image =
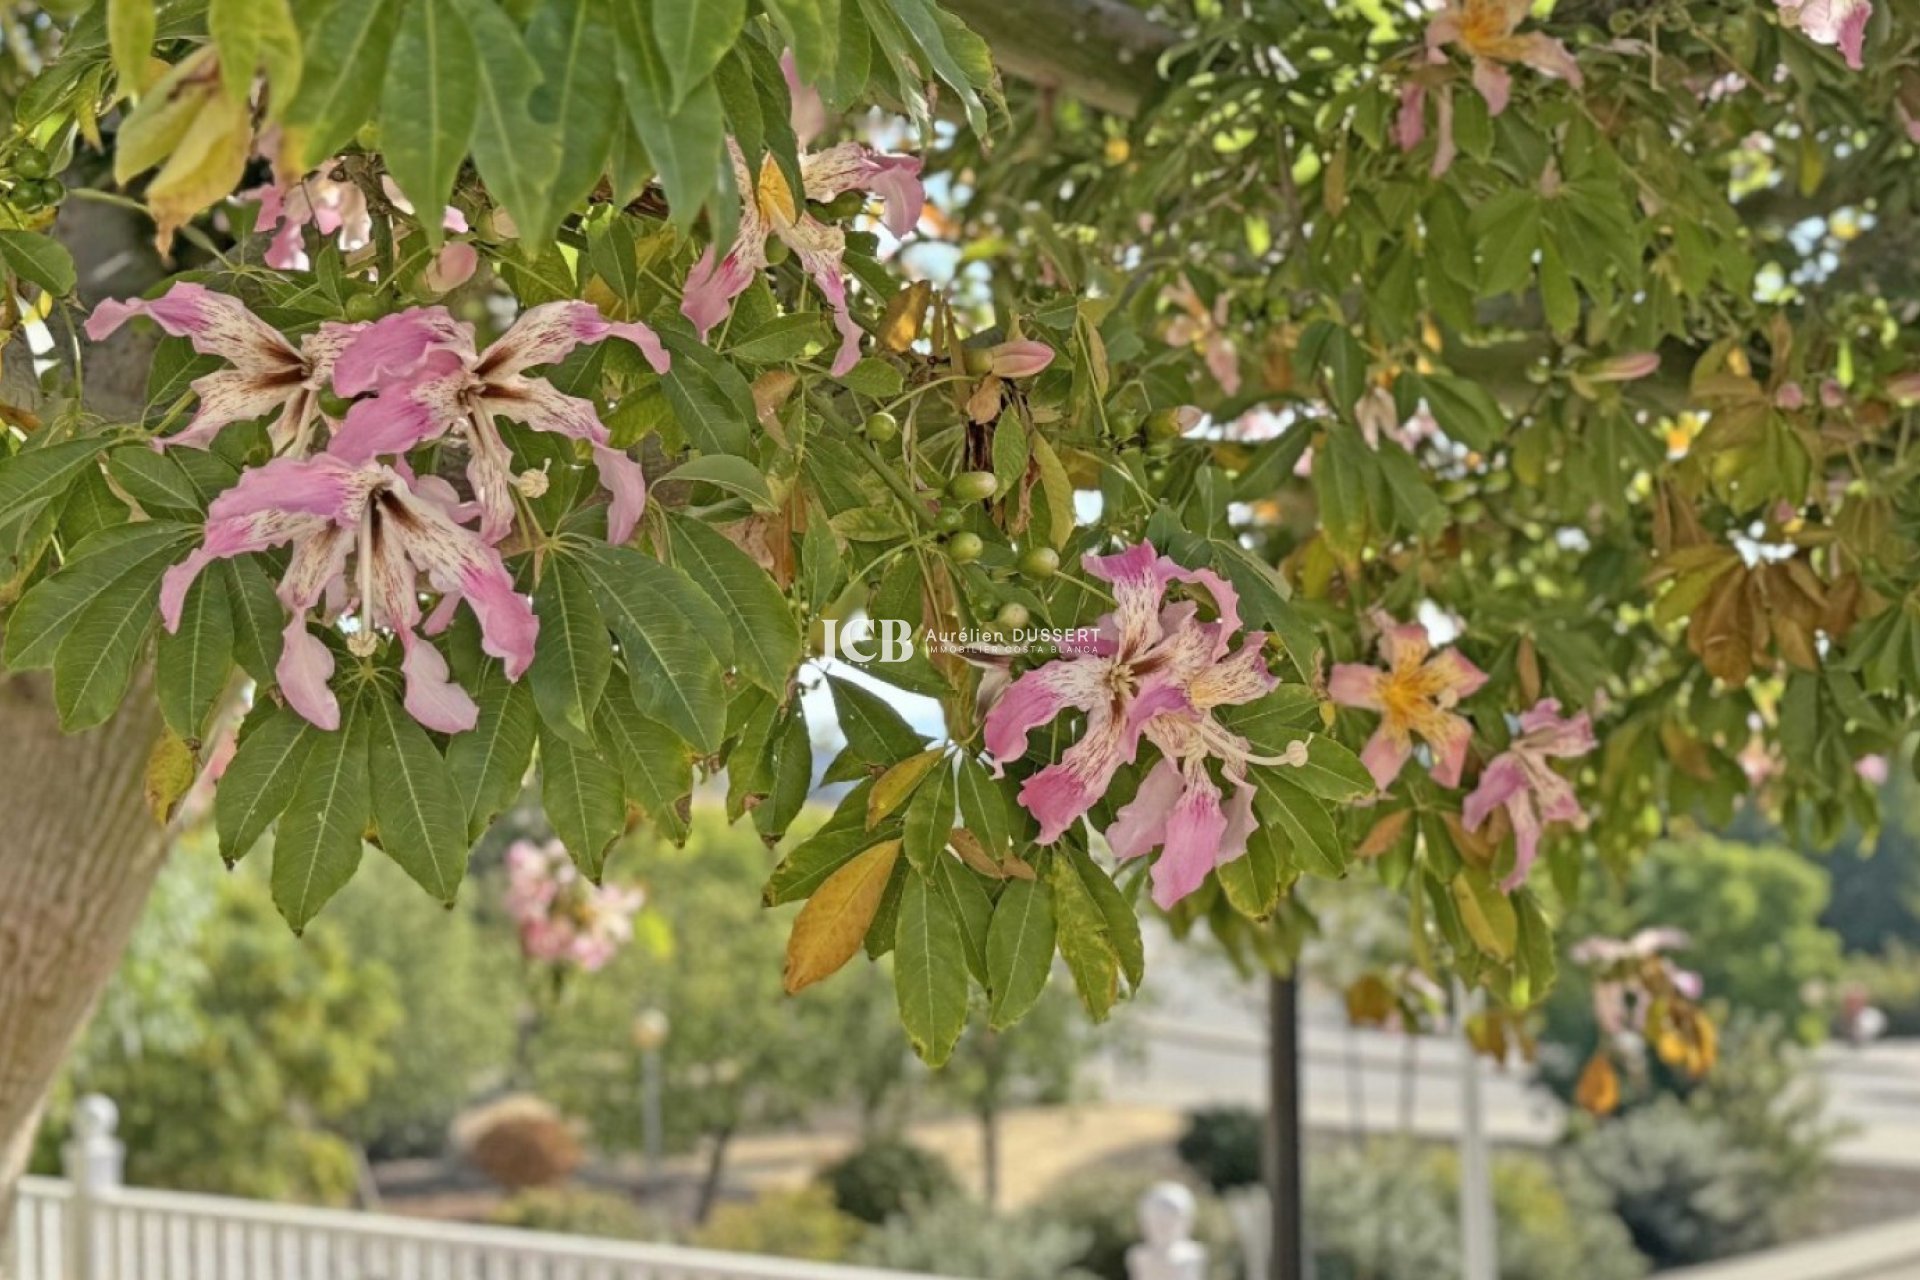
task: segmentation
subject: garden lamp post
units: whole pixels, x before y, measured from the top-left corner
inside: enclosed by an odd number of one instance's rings
[[[642,1134],[648,1194],[657,1196],[662,1189],[663,1171],[663,1088],[662,1051],[670,1030],[670,1022],[664,1011],[650,1007],[637,1013],[632,1030],[633,1043],[641,1052],[642,1082]]]
[[[1302,1131],[1300,1103],[1300,1064],[1297,983],[1293,975],[1269,979],[1269,1093],[1264,1155],[1271,1214],[1269,1249],[1269,1280],[1305,1280],[1308,1274],[1302,1193]]]

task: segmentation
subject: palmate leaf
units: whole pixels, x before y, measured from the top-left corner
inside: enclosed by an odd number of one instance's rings
[[[289,103],[283,120],[283,146],[288,148],[291,167],[304,170],[337,152],[366,121],[381,97],[381,90],[403,8],[403,0],[335,0],[330,5],[299,5],[298,16],[311,15],[311,24],[301,31],[305,65],[298,95]]]
[[[22,516],[28,508],[62,493],[80,470],[102,449],[100,441],[81,439],[24,451],[0,459],[0,527]]]
[[[736,546],[705,523],[689,519],[673,519],[669,524],[672,558],[708,596],[728,612],[735,630],[734,658],[741,675],[771,692],[782,691],[801,657],[800,633],[789,604],[764,570]]]
[[[543,726],[539,735],[542,804],[549,821],[577,867],[590,880],[598,884],[602,876],[609,847],[624,832],[625,808],[621,775],[595,750],[580,749]]]
[[[292,710],[273,702],[259,702],[242,729],[239,746],[215,793],[214,814],[222,858],[231,865],[243,857],[290,804],[314,742],[322,733]]]
[[[968,978],[959,924],[949,903],[923,874],[908,874],[899,907],[894,966],[897,1002],[902,1022],[916,1053],[931,1066],[941,1066],[950,1056],[966,1023]]]
[[[432,213],[446,204],[473,135],[480,108],[479,52],[460,0],[407,0],[389,55],[380,106],[382,155],[395,181],[421,214],[421,227],[430,244],[437,244],[443,235],[440,219]],[[491,4],[491,0],[472,0],[473,5]]]
[[[484,663],[469,689],[480,710],[474,729],[451,737],[445,752],[450,779],[461,805],[469,838],[478,838],[496,814],[507,807],[519,795],[532,763],[539,719],[526,681],[510,681],[499,663]]]
[[[117,710],[132,680],[133,670],[157,621],[156,603],[162,575],[170,560],[154,554],[140,559],[100,588],[79,612],[54,654],[54,698],[62,725],[69,732],[101,725]]]
[[[465,874],[469,850],[466,817],[447,762],[425,730],[384,690],[366,694],[363,709],[368,721],[368,764],[371,780],[372,815],[383,850],[425,890],[443,903],[452,904]]]
[[[594,587],[605,617],[622,643],[636,701],[643,713],[662,722],[702,753],[718,752],[725,734],[726,700],[716,645],[731,649],[732,627],[720,610],[681,572],[639,552],[621,548],[590,545],[582,549],[577,561]]]
[[[360,863],[363,834],[368,827],[372,806],[368,764],[368,721],[361,696],[342,698],[342,725],[333,732],[314,730],[289,801],[275,831],[270,887],[276,905],[296,933],[302,932],[326,902],[352,878]]]
[[[605,170],[622,116],[611,0],[542,0],[528,23],[526,45],[542,71],[542,81],[533,98],[532,113],[540,127],[556,131],[562,152],[546,193],[546,211],[539,224],[550,227],[591,192]]]
[[[234,620],[224,575],[203,571],[186,594],[178,632],[161,631],[156,654],[156,690],[163,717],[174,732],[189,743],[199,741],[230,680],[233,664]]]
[[[634,699],[628,681],[618,676],[611,681],[596,714],[596,737],[605,755],[617,763],[628,804],[639,808],[669,840],[677,845],[686,843],[689,825],[682,811],[693,786],[692,761],[688,747],[666,726],[643,715]]]
[[[592,722],[613,666],[607,626],[585,573],[562,557],[548,562],[542,580],[534,595],[534,609],[540,624],[539,643],[527,678],[545,726],[582,748],[593,746]]]
[[[630,121],[658,172],[675,225],[687,228],[722,188],[725,123],[719,96],[710,81],[690,86],[676,100],[672,70],[656,36],[655,10],[679,4],[681,0],[628,0],[615,6],[618,71]]]
[[[652,5],[652,31],[671,85],[669,108],[678,111],[698,86],[705,82],[741,35],[746,16],[746,0],[670,0]]]
[[[87,537],[73,548],[62,570],[36,584],[7,616],[6,664],[17,671],[52,666],[59,648],[81,616],[113,585],[127,578],[156,583],[167,567],[181,557],[196,533],[191,526],[169,522],[146,522],[112,526]]]
[[[557,203],[554,185],[560,170],[564,145],[558,120],[537,121],[531,109],[535,92],[542,85],[543,71],[517,29],[493,0],[455,0],[479,54],[472,73],[477,87],[477,117],[472,135],[472,150],[477,169],[490,194],[514,218],[522,241],[531,247],[546,244],[565,209]]]
[[[1056,940],[1050,888],[1042,881],[1009,881],[995,905],[987,945],[987,987],[990,997],[990,1025],[997,1030],[1007,1028],[1021,1019],[1039,999],[1051,974]]]

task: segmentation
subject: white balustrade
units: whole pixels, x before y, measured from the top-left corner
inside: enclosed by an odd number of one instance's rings
[[[114,1134],[118,1114],[108,1099],[89,1096],[76,1112],[75,1137],[65,1150],[66,1180],[27,1178],[15,1209],[12,1267],[0,1272],[9,1280],[935,1280],[911,1273],[465,1224],[125,1187],[121,1181],[122,1149]]]

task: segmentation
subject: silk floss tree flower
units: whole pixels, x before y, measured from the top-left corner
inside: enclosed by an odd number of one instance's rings
[[[633,918],[645,903],[644,891],[613,885],[593,885],[582,877],[561,843],[519,840],[506,853],[508,881],[504,904],[515,924],[523,954],[530,960],[575,967],[587,973],[603,969],[633,937]]]
[[[1582,757],[1594,750],[1597,744],[1587,712],[1564,718],[1557,699],[1543,699],[1519,717],[1519,730],[1507,750],[1494,757],[1463,805],[1462,820],[1467,831],[1477,833],[1496,809],[1504,809],[1509,817],[1516,841],[1516,866],[1500,887],[1509,891],[1523,883],[1536,858],[1544,824],[1564,821],[1580,829],[1587,819],[1571,784],[1551,767],[1551,760]]]
[[[316,444],[323,415],[322,396],[329,386],[337,359],[364,326],[331,322],[294,341],[252,313],[239,299],[191,282],[180,282],[154,300],[101,301],[84,324],[89,339],[102,341],[135,316],[149,317],[168,335],[187,338],[196,352],[225,359],[230,367],[203,375],[190,384],[200,402],[193,417],[181,432],[153,440],[154,448],[183,447],[205,449],[224,427],[266,417],[270,440],[277,451],[300,455]]]
[[[532,661],[539,624],[495,549],[457,521],[458,495],[438,477],[414,477],[403,463],[351,462],[329,452],[307,458],[282,457],[250,470],[210,504],[204,543],[164,575],[159,601],[164,626],[177,633],[187,592],[199,573],[214,561],[289,545],[293,551],[276,593],[290,615],[275,678],[289,705],[312,724],[330,731],[340,727],[341,711],[329,683],[335,667],[333,652],[308,626],[311,611],[352,612],[357,624],[347,643],[364,656],[377,646],[379,629],[391,630],[403,648],[404,708],[426,727],[445,733],[464,732],[477,723],[477,705],[450,677],[444,656],[415,633],[425,620],[430,632],[443,628],[463,600],[479,621],[484,651],[502,660],[509,678],[518,680]],[[434,617],[423,620],[420,598],[423,588],[442,596]]]
[[[1440,54],[1444,46],[1453,45],[1471,58],[1473,82],[1492,115],[1501,115],[1510,101],[1512,82],[1508,64],[1521,63],[1551,78],[1563,79],[1576,88],[1582,85],[1581,69],[1562,41],[1538,31],[1521,33],[1517,29],[1532,8],[1530,0],[1451,0],[1428,24],[1425,38],[1429,55]]]
[[[1083,557],[1084,570],[1113,586],[1116,608],[1100,619],[1094,639],[1015,679],[985,718],[984,742],[997,770],[1026,753],[1030,733],[1071,708],[1085,714],[1081,739],[1023,783],[1019,800],[1040,822],[1040,843],[1056,842],[1107,791],[1118,768],[1134,760],[1143,736],[1160,750],[1161,758],[1106,834],[1117,858],[1133,858],[1163,848],[1152,872],[1154,900],[1167,908],[1199,887],[1210,870],[1243,854],[1253,825],[1253,792],[1245,771],[1250,763],[1303,763],[1304,745],[1283,760],[1255,756],[1246,740],[1214,719],[1215,707],[1249,702],[1276,685],[1260,651],[1266,635],[1241,632],[1235,591],[1210,570],[1186,570],[1144,542],[1115,555]],[[1201,621],[1196,600],[1166,601],[1173,584],[1199,586],[1212,600],[1217,620]],[[1208,766],[1217,761],[1235,793],[1227,804]]]
[[[308,270],[311,264],[305,247],[304,230],[311,225],[322,237],[332,237],[344,253],[357,253],[373,243],[374,217],[365,191],[355,182],[337,176],[343,161],[338,156],[321,164],[315,171],[288,183],[270,182],[237,194],[236,199],[257,202],[256,231],[270,237],[263,258],[267,265],[279,270]],[[422,280],[434,293],[445,292],[470,279],[478,265],[478,254],[473,245],[458,241],[447,241],[422,273]],[[404,214],[414,215],[414,207],[390,176],[381,175],[379,182],[386,203]],[[442,228],[462,235],[471,229],[464,215],[451,205],[442,211]]]
[[[1401,624],[1384,615],[1375,615],[1384,667],[1352,663],[1336,664],[1328,682],[1328,695],[1336,705],[1377,712],[1382,719],[1360,757],[1381,790],[1392,784],[1412,754],[1414,736],[1423,739],[1434,752],[1432,775],[1443,787],[1459,785],[1471,736],[1471,726],[1452,708],[1484,686],[1488,676],[1456,649],[1449,648],[1435,654],[1427,628],[1417,622]]]
[[[450,435],[468,448],[467,476],[479,514],[481,536],[491,543],[502,539],[514,524],[514,486],[542,488],[545,476],[515,477],[509,449],[495,422],[496,417],[589,443],[601,482],[610,494],[609,536],[616,544],[628,540],[646,504],[645,477],[638,463],[612,444],[592,402],[564,394],[528,369],[562,360],[577,346],[617,336],[634,344],[657,372],[666,373],[671,360],[654,331],[643,323],[609,321],[590,302],[556,301],[529,308],[494,344],[477,351],[473,327],[439,307],[411,309],[370,323],[341,355],[334,369],[334,391],[347,398],[374,391],[348,409],[332,451],[353,462],[404,452]]]
[[[792,123],[800,150],[798,166],[802,190],[797,194],[771,153],[764,157],[757,177],[749,171],[745,156],[733,138],[726,141],[741,200],[740,224],[733,243],[723,255],[710,245],[686,277],[682,310],[704,341],[711,329],[729,314],[734,300],[769,266],[766,245],[770,235],[791,250],[829,303],[841,342],[830,369],[835,376],[844,374],[858,361],[862,331],[850,314],[846,292],[844,229],[813,217],[804,202],[828,202],[848,191],[865,191],[884,202],[884,224],[894,236],[903,238],[916,227],[926,204],[919,157],[883,153],[856,142],[844,142],[815,153],[805,150],[825,122],[818,95],[798,84],[790,57],[783,61],[793,93]]]
[[[1873,8],[1870,0],[1776,0],[1783,25],[1798,29],[1815,43],[1839,48],[1850,70],[1863,70],[1864,36]]]

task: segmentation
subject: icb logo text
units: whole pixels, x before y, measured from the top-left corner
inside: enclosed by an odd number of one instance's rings
[[[865,620],[866,626],[853,628],[850,634],[838,618],[822,618],[824,647],[826,653],[854,663],[898,663],[908,661],[912,655],[912,629],[909,623],[900,619]]]

